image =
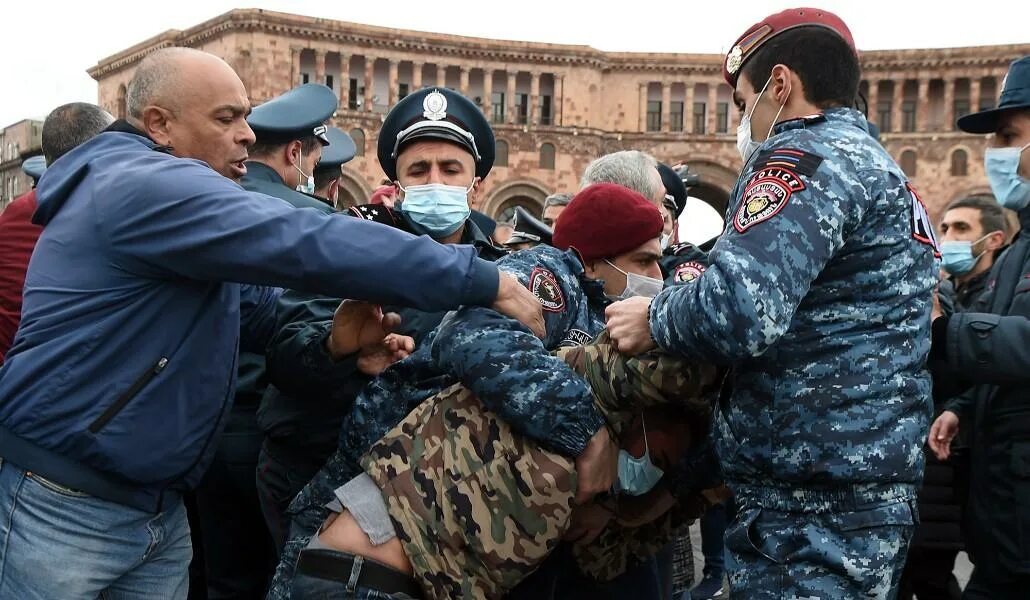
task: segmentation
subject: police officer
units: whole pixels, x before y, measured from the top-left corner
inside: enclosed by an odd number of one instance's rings
[[[314,181],[315,189],[312,195],[337,209],[348,208],[339,206],[339,191],[342,175],[341,166],[355,157],[356,149],[354,141],[348,134],[335,127],[329,126],[326,132],[326,136],[329,141],[329,145],[324,147],[320,159],[314,169]]]
[[[267,385],[264,356],[256,352],[240,351],[235,399],[211,466],[196,490],[200,534],[203,541],[208,598],[245,598],[259,596],[267,585],[270,570],[275,561],[274,543],[266,531],[254,475],[263,437],[258,424],[257,411]],[[333,212],[331,207],[313,197],[313,171],[329,141],[325,120],[331,116],[337,105],[336,95],[325,86],[308,84],[290,90],[255,108],[246,120],[255,133],[256,141],[249,149],[250,159],[246,163],[247,171],[239,183],[244,189],[279,198],[298,208],[313,208],[325,212]]]
[[[325,212],[332,212],[332,207],[312,197],[316,189],[314,171],[322,155],[323,147],[330,145],[326,121],[336,110],[338,98],[327,86],[316,84],[305,84],[288,91],[253,109],[247,120],[257,140],[249,149],[250,159],[246,162],[247,170],[240,183],[246,190],[259,192],[280,198],[299,208],[315,208]]]
[[[265,394],[258,417],[265,437],[259,458],[258,489],[264,518],[280,549],[286,540],[288,522],[285,512],[288,505],[336,447],[341,421],[356,394],[374,374],[361,369],[357,356],[334,355],[334,310],[338,321],[344,321],[344,313],[337,311],[340,300],[288,289],[279,301],[279,328],[268,348],[269,373],[276,386]],[[379,139],[379,161],[400,194],[399,209],[392,210],[383,204],[366,204],[351,208],[347,214],[430,237],[441,243],[473,245],[482,259],[495,260],[507,252],[494,246],[473,220],[470,204],[477,200],[482,179],[488,175],[493,164],[494,140],[492,129],[480,110],[468,99],[448,89],[426,88],[404,98],[386,115]],[[400,323],[393,332],[413,339],[418,345],[446,314],[388,306],[383,310],[400,315]]]
[[[1025,599],[1030,580],[1030,393],[1027,388],[1030,359],[1027,341],[1030,337],[1030,286],[1030,128],[1030,55],[1012,63],[997,108],[963,116],[956,123],[965,132],[991,135],[985,155],[985,170],[998,203],[1018,213],[1022,229],[1008,250],[996,260],[989,273],[986,289],[969,311],[943,316],[935,306],[933,328],[934,387],[957,389],[976,383],[969,393],[947,403],[930,430],[930,446],[941,460],[950,456],[949,445],[960,427],[971,434],[972,467],[969,499],[964,517],[966,544],[976,564],[963,598]]]
[[[503,244],[513,250],[520,250],[534,247],[541,244],[552,245],[552,229],[537,219],[523,207],[519,206],[515,210],[513,221],[514,228],[511,236]]]
[[[22,169],[33,181],[33,187],[35,187],[46,169],[46,159],[41,155],[40,155],[27,158],[22,164]]]
[[[660,174],[665,191],[663,206],[665,212],[668,216],[668,221],[663,232],[663,256],[661,261],[662,273],[667,285],[692,281],[705,271],[707,260],[707,254],[689,242],[678,242],[678,220],[685,209],[688,197],[688,190],[681,177],[674,169],[663,163],[658,163],[657,168]]]
[[[719,456],[740,510],[726,533],[731,590],[733,598],[828,597],[894,597],[916,518],[913,506],[922,473],[921,445],[930,415],[930,378],[925,366],[929,350],[929,310],[938,270],[937,249],[927,214],[895,161],[868,133],[865,117],[853,108],[861,73],[851,32],[837,16],[819,9],[792,9],[770,16],[747,30],[732,46],[723,67],[742,118],[737,143],[745,168],[732,192],[726,230],[710,252],[708,269],[689,285],[673,286],[650,302],[635,299],[608,307],[608,326],[621,351],[634,354],[652,346],[732,365],[731,387],[716,416]]]

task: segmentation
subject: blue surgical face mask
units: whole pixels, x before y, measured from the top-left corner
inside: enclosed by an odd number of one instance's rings
[[[635,458],[625,450],[620,450],[618,458],[618,479],[617,483],[618,491],[629,495],[638,496],[645,494],[651,490],[664,475],[664,471],[651,461],[645,426],[641,415],[642,425],[644,430],[645,452],[640,458]]]
[[[438,239],[448,236],[456,232],[469,217],[471,212],[468,202],[468,194],[475,185],[475,178],[472,185],[467,188],[436,183],[410,186],[406,188],[398,186],[405,194],[400,206],[401,211],[417,232]]]
[[[984,253],[986,249],[974,257],[972,249],[974,245],[980,243],[992,234],[988,234],[975,241],[944,241],[940,243],[940,250],[942,257],[942,268],[952,275],[962,275],[971,271]]]
[[[315,189],[314,179],[312,175],[304,173],[298,165],[293,165],[296,170],[305,178],[305,183],[298,185],[295,189],[300,192],[310,195],[314,193]],[[298,162],[302,164],[303,160],[303,152],[301,148]]]
[[[1030,181],[1018,174],[1021,153],[1028,148],[1030,143],[1022,147],[988,148],[985,152],[985,170],[993,193],[1000,206],[1019,211],[1030,203]]]

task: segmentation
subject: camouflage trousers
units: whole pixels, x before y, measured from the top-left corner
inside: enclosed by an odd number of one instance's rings
[[[902,500],[881,506],[856,511],[811,513],[789,512],[754,506],[743,506],[726,533],[727,564],[732,599],[892,599],[896,597],[907,552],[917,519],[913,501]]]

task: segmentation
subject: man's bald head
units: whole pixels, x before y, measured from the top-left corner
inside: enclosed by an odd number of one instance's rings
[[[193,94],[198,84],[210,75],[230,76],[238,82],[238,76],[229,65],[216,56],[196,49],[179,47],[172,47],[155,51],[142,60],[127,88],[126,101],[126,111],[128,116],[136,121],[142,119],[144,109],[149,105],[158,105],[170,110],[177,111],[181,109],[183,101]]]
[[[253,133],[246,121],[250,108],[247,90],[234,70],[220,58],[202,51],[186,48],[168,48],[154,52],[141,62],[128,87],[126,103],[129,122],[157,144],[166,147],[174,156],[202,160],[222,175],[238,180],[246,171],[244,163],[248,156],[247,147],[255,142]]]

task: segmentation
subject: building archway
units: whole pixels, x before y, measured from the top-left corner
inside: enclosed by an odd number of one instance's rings
[[[363,178],[356,174],[344,168],[341,177],[337,203],[338,207],[353,206],[367,203],[373,191]]]
[[[687,159],[682,161],[688,165],[690,172],[700,175],[700,184],[689,189],[689,195],[700,199],[713,207],[720,216],[725,215],[729,200],[729,195],[739,176],[739,172],[723,165],[709,161],[699,161]]]
[[[523,179],[507,182],[495,190],[481,202],[480,211],[500,222],[501,213],[505,211],[513,211],[515,206],[522,206],[535,215],[539,215],[542,210],[544,198],[549,194],[544,186],[532,180]]]

